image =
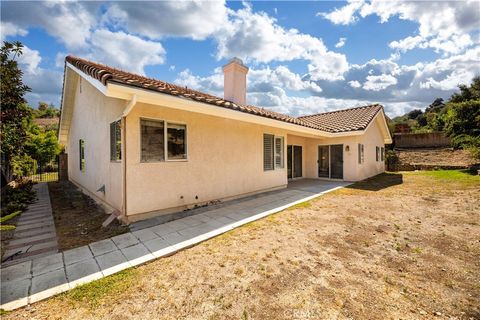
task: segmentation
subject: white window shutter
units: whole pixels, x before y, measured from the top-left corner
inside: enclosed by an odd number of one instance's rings
[[[264,171],[271,170],[275,169],[274,168],[274,135],[264,134]]]
[[[275,137],[275,167],[278,168],[283,168],[284,166],[284,152],[283,148],[284,144],[283,141],[283,137]]]

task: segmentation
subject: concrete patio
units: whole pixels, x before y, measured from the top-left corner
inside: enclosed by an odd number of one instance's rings
[[[189,216],[164,223],[154,219],[132,225],[131,232],[93,243],[85,246],[27,261],[1,269],[1,309],[12,310],[74,288],[79,285],[93,281],[131,267],[168,255],[206,240],[248,223],[343,187],[350,183],[304,179],[291,182],[286,189],[261,194],[227,202],[219,205],[188,211]]]

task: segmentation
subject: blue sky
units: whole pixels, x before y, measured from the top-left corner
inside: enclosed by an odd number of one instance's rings
[[[225,2],[221,1],[133,2],[21,2],[9,1],[1,3],[1,39],[10,41],[19,40],[25,45],[24,54],[19,61],[24,72],[24,80],[33,89],[26,98],[35,107],[40,100],[59,105],[62,87],[64,59],[68,53],[119,68],[223,96],[223,77],[220,67],[234,56],[240,57],[249,66],[247,103],[294,115],[302,115],[376,103],[383,103],[389,116],[396,116],[415,108],[424,108],[437,97],[448,98],[459,84],[469,84],[474,75],[480,75],[480,1],[439,2],[353,1],[349,2],[299,1]]]

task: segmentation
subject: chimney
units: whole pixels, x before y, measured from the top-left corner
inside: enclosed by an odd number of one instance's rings
[[[235,57],[231,60],[223,67],[224,77],[224,99],[231,101],[237,104],[244,105],[246,104],[246,76],[249,69],[243,63],[241,59]]]

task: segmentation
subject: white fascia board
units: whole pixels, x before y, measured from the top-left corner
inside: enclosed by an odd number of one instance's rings
[[[107,87],[103,85],[100,81],[86,74],[82,71],[77,68],[71,64],[67,62],[66,64],[68,68],[72,69],[74,71],[80,76],[87,81],[93,86],[105,95],[106,95],[107,91]]]
[[[331,133],[286,122],[255,115],[223,107],[195,101],[190,99],[171,95],[159,92],[155,92],[140,88],[135,88],[130,86],[112,83],[107,83],[107,96],[121,99],[130,100],[134,94],[137,96],[137,102],[155,105],[187,111],[232,119],[246,122],[259,124],[287,130],[311,137],[320,138],[329,138],[362,135],[365,130],[341,133]]]
[[[373,123],[378,120],[378,117],[382,118],[378,121],[380,121],[383,128],[384,129],[379,129],[383,132],[384,136],[384,144],[390,144],[393,142],[391,137],[387,122],[383,110],[382,110],[375,115],[375,116],[370,122],[366,128],[365,131],[368,130]]]

